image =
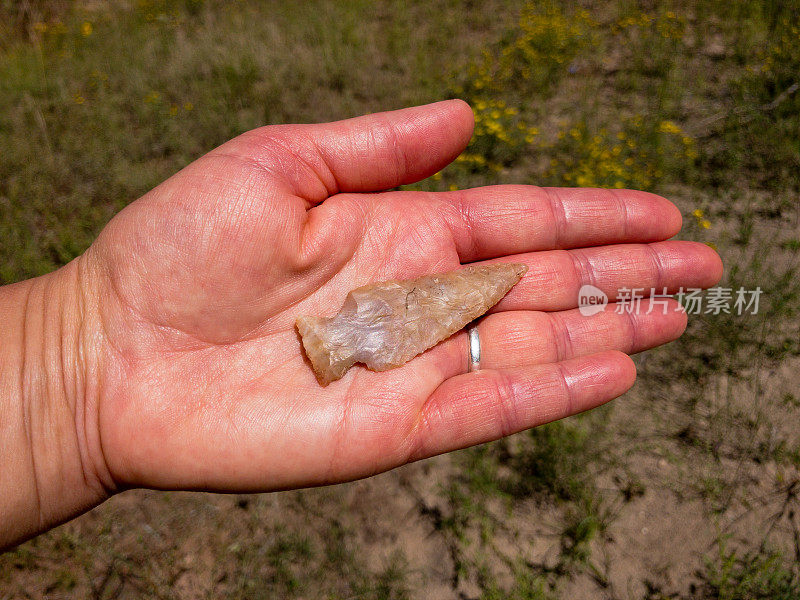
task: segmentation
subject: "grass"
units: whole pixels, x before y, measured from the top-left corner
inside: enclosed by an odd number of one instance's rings
[[[373,7],[371,2],[325,2],[288,8],[275,2],[265,20],[259,3],[238,1],[233,3],[144,1],[119,4],[111,10],[76,10],[55,21],[32,23],[28,39],[11,43],[0,62],[0,129],[4,150],[0,174],[0,236],[4,241],[0,256],[0,282],[6,283],[50,271],[84,250],[104,224],[117,210],[208,150],[239,133],[268,122],[328,120],[440,98],[441,91],[432,87],[447,71],[434,58],[458,52],[461,34],[446,11],[431,11],[422,6],[400,12],[398,4],[386,3],[381,10],[405,16],[391,28],[381,29],[380,14],[365,24],[361,17]],[[426,71],[415,69],[425,56]],[[416,17],[426,22],[422,28],[414,24]]]
[[[788,600],[800,597],[800,574],[797,563],[790,566],[780,552],[767,552],[763,554],[739,554],[734,551],[728,551],[723,544],[716,560],[707,560],[704,594],[722,600],[742,600],[754,598],[767,598],[775,600]]]
[[[324,121],[451,97],[465,97],[476,111],[476,132],[468,149],[452,165],[411,189],[442,190],[504,182],[641,188],[668,195],[684,211],[684,237],[717,247],[727,267],[723,287],[762,290],[759,314],[698,314],[681,341],[637,358],[641,383],[623,401],[583,417],[550,425],[455,455],[429,486],[428,463],[411,469],[403,486],[390,476],[360,486],[240,499],[194,495],[142,495],[116,499],[89,515],[0,557],[0,588],[72,597],[130,594],[176,597],[416,597],[433,584],[466,598],[546,598],[564,596],[743,598],[798,598],[798,574],[790,559],[800,528],[794,516],[799,460],[797,370],[800,347],[798,267],[800,170],[800,41],[797,2],[661,0],[645,3],[618,0],[600,5],[514,0],[421,2],[317,0],[296,5],[252,1],[144,0],[103,3],[32,0],[20,3],[1,0],[0,22],[0,284],[49,272],[82,252],[116,211],[209,149],[236,134],[264,123]],[[648,562],[633,556],[641,540],[650,540]],[[695,535],[678,542],[688,510]]]
[[[529,440],[523,440],[524,446],[507,462],[511,472],[502,481],[502,486],[511,494],[518,497],[535,497],[565,501],[577,501],[592,495],[592,475],[588,458],[591,454],[592,441],[585,421],[572,420],[556,422],[528,431]]]

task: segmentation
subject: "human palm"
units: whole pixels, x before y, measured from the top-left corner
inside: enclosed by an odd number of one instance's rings
[[[713,286],[722,272],[718,256],[705,245],[665,240],[680,229],[680,214],[669,202],[654,195],[629,191],[543,189],[526,186],[501,186],[440,193],[383,190],[424,178],[445,166],[466,146],[472,131],[472,114],[464,103],[452,101],[324,125],[267,127],[244,134],[203,157],[116,215],[84,257],[100,297],[93,339],[103,349],[97,392],[87,400],[87,412],[96,416],[100,458],[116,485],[229,490],[267,490],[342,481],[376,473],[409,461],[488,440],[585,410],[618,396],[632,385],[636,372],[627,354],[672,340],[684,330],[685,314],[675,310],[618,314],[610,309],[588,318],[576,310],[579,286],[590,282],[613,296],[618,288]],[[483,349],[483,370],[468,374],[466,335],[460,333],[397,369],[378,373],[356,366],[340,380],[321,387],[305,357],[294,323],[298,315],[334,315],[349,291],[366,283],[453,270],[461,264],[485,260],[523,262],[530,267],[525,277],[479,326]]]

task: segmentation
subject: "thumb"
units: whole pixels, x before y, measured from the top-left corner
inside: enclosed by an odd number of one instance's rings
[[[462,100],[448,100],[426,105],[379,113],[324,124],[267,126],[246,133],[217,148],[214,153],[230,155],[253,162],[267,171],[277,184],[288,186],[290,192],[314,204],[338,192],[361,192],[376,191],[418,181],[436,172],[451,162],[466,146],[471,136],[474,123],[471,108]]]

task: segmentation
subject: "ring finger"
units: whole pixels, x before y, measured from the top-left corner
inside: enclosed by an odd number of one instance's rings
[[[618,304],[611,303],[600,313],[590,316],[583,316],[578,309],[556,312],[522,311],[506,311],[489,315],[480,321],[477,326],[480,341],[482,369],[502,369],[557,362],[609,350],[616,350],[631,354],[664,344],[679,337],[686,327],[687,317],[677,302],[671,299],[663,302],[644,299],[637,311],[622,310]],[[466,332],[461,332],[440,346],[446,355],[453,375],[467,371],[469,366],[469,340]]]

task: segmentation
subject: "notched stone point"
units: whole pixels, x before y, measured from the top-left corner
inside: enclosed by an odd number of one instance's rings
[[[384,371],[401,365],[458,331],[492,307],[518,282],[527,270],[527,266],[515,263],[495,263],[484,265],[467,266],[456,271],[401,281],[394,280],[366,285],[353,290],[347,296],[338,314],[330,318],[302,316],[296,322],[305,351],[320,382],[324,385],[341,378],[353,364],[362,363],[373,371]]]

